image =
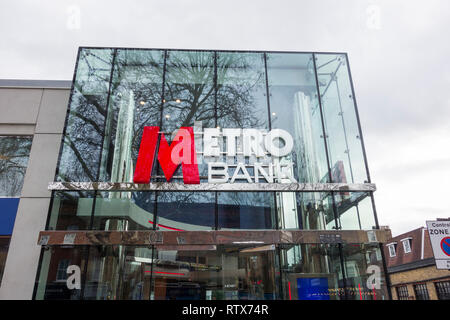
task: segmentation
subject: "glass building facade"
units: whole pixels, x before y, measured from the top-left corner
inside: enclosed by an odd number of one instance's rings
[[[144,126],[159,126],[167,137],[181,127],[227,128],[282,129],[290,133],[294,141],[292,154],[272,160],[290,164],[290,173],[298,183],[325,184],[368,184],[370,180],[347,57],[342,53],[250,52],[100,48],[79,48],[55,182],[132,182]],[[357,300],[388,299],[382,253],[377,243],[325,243],[257,244],[237,242],[175,246],[153,245],[64,245],[43,247],[34,292],[34,299],[272,299]],[[372,191],[223,192],[217,191],[199,192],[90,190],[79,189],[53,191],[46,231],[88,230],[103,231],[188,231],[247,231],[251,230],[354,231],[378,229]],[[81,273],[81,285],[68,289],[68,266],[78,266]],[[208,183],[207,158],[198,150],[200,182]],[[161,168],[156,161],[150,182],[166,182]],[[379,286],[370,286],[373,267],[379,269]],[[170,182],[183,183],[181,166]],[[243,155],[236,155],[237,161],[249,163]]]

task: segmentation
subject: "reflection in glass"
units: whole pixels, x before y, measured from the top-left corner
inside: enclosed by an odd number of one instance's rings
[[[267,54],[267,64],[269,84],[271,128],[278,128],[288,131],[294,139],[294,148],[292,153],[279,161],[283,163],[289,163],[292,167],[292,174],[298,182],[314,183],[312,182],[328,182],[328,172],[320,111],[317,96],[317,91],[312,58],[312,54],[276,53]],[[334,224],[332,210],[326,194],[314,193],[277,193],[277,201],[280,223],[283,228],[330,229]]]
[[[350,79],[347,67],[347,61],[345,55],[317,54],[317,58],[316,63],[324,120],[331,170],[332,182],[343,183],[363,183],[368,181],[364,159],[355,106]]]
[[[339,250],[337,245],[317,244],[303,244],[283,247],[281,251],[281,262],[283,293],[283,299],[288,300],[339,300],[345,298],[343,287],[343,283],[335,269],[340,265]]]
[[[126,246],[103,246],[77,247],[54,247],[44,252],[35,298],[39,300],[48,299],[122,300],[144,300],[199,299],[203,300],[274,299],[278,298],[278,287],[275,281],[276,250],[274,245],[260,246],[234,246],[190,245],[178,250],[168,247],[160,246],[156,249],[144,247]],[[68,289],[67,284],[67,268],[71,265],[79,266],[82,273],[81,289]],[[88,249],[89,255],[85,261]]]
[[[326,244],[304,244],[285,247],[281,250],[282,272],[284,299],[295,300],[338,300],[342,299],[359,300],[383,300],[388,298],[381,253],[377,244],[366,245],[360,244],[330,245]],[[341,265],[345,265],[345,282],[342,273]],[[340,252],[342,252],[343,261],[341,261]]]
[[[13,136],[0,136],[0,227],[0,286],[4,270],[15,219],[22,189],[30,152],[32,141],[32,137]]]
[[[159,300],[170,300],[174,299],[187,300],[247,300],[276,299],[278,291],[275,281],[274,265],[275,261],[275,247],[270,245],[257,247],[227,246],[193,246],[184,250],[165,250],[161,247],[156,253],[154,263],[151,270],[153,279],[152,292],[152,299]]]
[[[0,136],[0,197],[19,197],[22,189],[25,174],[32,142],[32,137],[6,136]]]
[[[135,165],[139,150],[141,138],[144,126],[159,126],[160,122],[161,102],[164,61],[164,52],[156,50],[117,50],[111,86],[111,91],[105,127],[100,173],[100,181],[123,182],[132,182]]]
[[[172,132],[183,126],[193,126],[195,121],[202,121],[204,127],[215,127],[214,82],[214,52],[192,51],[173,51],[168,54],[165,86],[163,118],[163,130],[167,132]]]
[[[386,285],[381,253],[377,244],[346,244],[342,246],[343,252],[348,298],[352,300],[382,300],[389,299]],[[342,274],[340,266],[337,266],[336,271],[339,273],[339,277],[342,278]],[[378,283],[379,288],[376,287]]]
[[[267,61],[270,99],[271,119],[272,128],[279,128],[288,131],[294,139],[294,150],[289,160],[293,162],[295,180],[302,182],[328,182],[328,173],[320,112],[318,102],[316,85],[311,54],[267,54]]]
[[[99,192],[95,200],[95,209],[93,219],[93,229],[97,230],[120,231],[145,230],[154,229],[155,213],[155,194],[152,192]]]
[[[144,126],[160,126],[170,144],[173,139],[172,132],[183,126],[194,126],[201,182],[206,182],[208,160],[228,162],[230,176],[239,162],[250,164],[257,158],[243,158],[240,138],[237,142],[238,155],[229,158],[205,159],[202,154],[202,128],[224,128],[285,129],[294,139],[293,153],[279,159],[259,158],[263,165],[280,162],[299,183],[364,183],[367,177],[353,95],[345,54],[316,54],[315,65],[312,54],[120,49],[84,49],[80,51],[57,177],[58,181],[95,181],[132,182]],[[370,266],[381,266],[380,252],[376,246],[312,244],[279,246],[269,244],[260,246],[192,245],[146,247],[118,246],[60,247],[43,250],[36,295],[38,299],[249,299],[382,299],[387,297],[385,284],[379,289],[367,285],[371,272]],[[89,229],[115,231],[149,230],[176,231],[267,229],[331,230],[369,230],[375,225],[371,193],[346,192],[89,192],[80,191],[54,192],[47,229],[66,230]],[[13,182],[25,173],[27,154],[22,162],[14,162],[23,170],[8,177],[0,170],[0,192],[19,195],[21,186]],[[0,139],[0,162],[2,166],[30,146],[32,140],[20,139],[5,149]],[[69,291],[65,285],[68,265],[80,265],[83,279],[81,290]],[[152,182],[166,182],[157,161],[152,174]],[[181,166],[174,174],[172,183],[182,183]],[[225,152],[226,137],[218,139]],[[280,183],[288,183],[290,179],[281,179]],[[327,151],[331,168],[328,172]]]
[[[296,193],[280,192],[277,195],[277,202],[280,226],[284,229],[324,230],[330,230],[335,228],[335,222],[333,210],[331,194],[329,193],[320,193],[298,192]]]
[[[43,251],[40,267],[40,272],[38,275],[38,281],[35,293],[35,300],[77,300],[81,299],[81,293],[83,289],[83,282],[80,283],[80,289],[69,289],[67,285],[68,275],[67,270],[69,266],[74,266],[79,267],[82,273],[85,268],[87,247],[63,246],[65,247],[53,247]],[[81,275],[81,279],[83,279],[83,275]]]
[[[180,127],[191,126],[195,126],[200,123],[202,127],[216,127],[215,82],[214,52],[192,51],[173,51],[168,53],[166,65],[166,72],[164,94],[164,103],[162,119],[162,128],[165,133],[166,138],[171,144],[172,138],[170,133],[177,131]],[[199,153],[197,156],[200,176],[207,176],[207,165],[203,160],[203,156]],[[202,136],[196,136],[195,145],[197,151],[202,151]],[[175,176],[182,176],[181,167],[175,171]],[[193,132],[198,132],[203,129],[197,127]],[[158,175],[162,176],[162,172],[160,169]]]
[[[69,192],[66,191],[62,192],[54,192],[50,211],[49,215],[50,215],[49,221],[47,227],[48,230],[86,230],[90,229],[90,222],[91,220],[94,192],[78,191],[73,191]]]
[[[107,115],[107,102],[113,57],[113,49],[81,49],[78,60],[76,74],[65,131],[57,177],[57,181],[97,181],[103,138],[105,134],[105,119]]]
[[[180,230],[184,231],[205,230],[210,230],[215,228],[215,194],[211,192],[164,192],[158,193],[157,204],[157,229],[163,231]]]
[[[372,200],[369,193],[359,192],[341,192],[339,193],[334,193],[340,228],[344,230],[372,230],[376,225],[372,204]]]
[[[92,246],[90,250],[87,268],[84,295],[83,299],[90,300],[148,300],[150,287],[150,275],[145,272],[147,267],[152,261],[152,248],[125,246]]]
[[[155,248],[130,246],[99,246],[79,247],[70,246],[54,247],[44,251],[35,295],[35,299],[46,299],[127,300],[169,300],[174,299],[207,300],[277,299],[294,300],[383,300],[388,298],[381,253],[377,244],[347,244],[343,245],[319,244],[282,245],[278,255],[276,245],[189,245],[178,247],[160,245]],[[68,275],[67,270],[69,266],[79,266],[81,271],[81,288],[69,289],[67,285]],[[278,279],[277,271],[280,271],[281,283]],[[278,256],[282,264],[279,268]],[[346,269],[343,276],[342,265]]]
[[[273,192],[219,192],[217,201],[218,205],[218,225],[219,229],[275,229],[276,227],[274,204],[273,199]]]
[[[217,113],[218,125],[222,128],[253,128],[268,129],[267,103],[264,60],[262,53],[233,53],[219,52],[217,55]]]

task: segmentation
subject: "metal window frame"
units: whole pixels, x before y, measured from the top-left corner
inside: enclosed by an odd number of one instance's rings
[[[436,293],[438,297],[438,300],[446,300],[450,299],[450,280],[446,281],[444,281],[434,282]],[[443,295],[447,297],[447,299],[442,299]]]
[[[413,287],[416,298],[416,300],[426,300],[430,300],[430,298],[427,285],[425,284],[427,283],[417,283],[419,284],[414,284]],[[420,296],[420,299],[419,298]]]
[[[400,240],[402,244],[403,248],[403,250],[405,254],[413,252],[412,251],[412,237],[407,237],[409,238],[405,238]],[[406,250],[406,245],[405,247],[406,242],[408,245],[409,251]]]
[[[401,285],[403,286],[397,286],[396,289],[397,296],[398,300],[408,300],[409,296],[408,287],[405,285]]]

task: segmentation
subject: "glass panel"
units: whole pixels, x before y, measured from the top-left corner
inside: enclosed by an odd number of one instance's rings
[[[164,52],[157,50],[133,50],[125,49],[117,51],[112,82],[110,99],[105,127],[105,136],[102,155],[100,175],[100,181],[123,182],[132,182],[134,170],[144,126],[159,126],[161,113]]]
[[[276,229],[274,202],[273,192],[218,192],[218,225],[219,229]]]
[[[281,258],[281,263],[283,294],[283,299],[288,300],[336,300],[345,299],[342,279],[337,271],[340,265],[339,251],[337,245],[313,244],[304,244],[302,245],[294,245],[283,247],[280,252]]]
[[[218,125],[222,128],[253,128],[268,129],[268,116],[265,75],[264,58],[263,53],[229,53],[219,52],[217,55],[217,107]]]
[[[163,119],[163,131],[172,132],[178,129],[182,126],[193,126],[195,121],[202,121],[204,127],[215,127],[214,84],[214,52],[180,51],[172,51],[168,54],[165,88]]]
[[[92,246],[90,251],[87,269],[84,296],[83,298],[87,300],[148,300],[150,291],[150,274],[146,272],[152,260],[152,249],[144,247],[122,246]]]
[[[338,193],[334,193],[338,215],[339,224],[343,230],[370,230],[375,228],[375,218],[372,205],[372,200],[369,193],[359,192],[342,192]]]
[[[411,248],[410,241],[409,239],[407,240],[402,241],[403,245],[404,253],[409,253],[411,252]]]
[[[275,246],[269,246],[260,247],[202,246],[193,246],[189,249],[181,250],[165,250],[161,248],[155,255],[155,262],[150,270],[153,276],[152,293],[152,299],[159,300],[183,299],[196,300],[246,300],[275,299],[279,293],[276,285],[274,268],[275,260]]]
[[[296,192],[298,193],[280,192],[277,195],[277,202],[280,227],[286,229],[322,230],[328,230],[335,229],[335,222],[333,208],[332,197],[330,193]]]
[[[385,279],[385,274],[383,266],[381,254],[378,245],[374,244],[346,244],[342,246],[343,252],[348,298],[352,300],[384,300],[389,299]],[[338,266],[338,270],[341,278],[340,266]]]
[[[0,197],[19,197],[21,193],[22,188],[32,142],[32,137],[2,136],[0,136]]]
[[[99,230],[120,231],[143,230],[153,229],[154,222],[155,218],[154,214],[155,210],[155,193],[151,192],[100,192],[96,199],[93,225],[93,229]]]
[[[215,96],[215,89],[214,85],[215,81],[214,52],[192,51],[172,51],[168,55],[166,69],[164,101],[164,105],[162,121],[162,127],[166,138],[171,144],[172,138],[169,133],[173,132],[184,126],[194,126],[194,122],[201,122],[201,126],[213,129],[216,125]],[[207,176],[207,164],[203,162],[203,156],[198,153],[197,158],[200,176]],[[195,139],[196,151],[201,151],[201,139]],[[176,171],[174,175],[181,177],[182,175],[181,165]],[[164,174],[159,169],[159,175]],[[202,183],[206,180],[202,178]]]
[[[84,277],[83,272],[85,266],[88,247],[60,246],[62,247],[52,247],[44,251],[41,259],[40,270],[35,297],[36,300],[77,300],[81,298],[81,292],[83,288],[83,281]],[[74,272],[73,269],[79,270],[79,278],[72,278],[78,272]],[[69,288],[68,284],[71,285],[76,283],[77,281],[80,286]]]
[[[280,161],[291,163],[293,170],[293,176],[299,182],[309,183],[328,182],[328,174],[321,116],[318,101],[316,83],[313,66],[312,54],[287,54],[267,54],[267,61],[270,98],[271,120],[272,128],[279,128],[288,131],[294,139],[293,153],[285,157]],[[277,203],[280,221],[282,228],[322,229],[330,229],[335,226],[331,200],[328,194],[312,193],[277,193]]]
[[[52,202],[50,213],[50,218],[48,223],[47,230],[85,230],[90,229],[90,224],[92,212],[92,205],[95,192],[77,191],[73,191],[69,192],[65,191],[63,192],[54,192]]]
[[[211,192],[210,193],[204,192],[165,192],[161,193],[158,193],[157,212],[157,228],[162,231],[179,230],[183,231],[204,230],[210,230],[215,228],[215,194]]]
[[[100,157],[105,129],[105,118],[107,114],[107,103],[111,70],[112,69],[113,49],[81,49],[77,66],[75,81],[71,99],[68,120],[66,126],[64,139],[57,177],[57,181],[97,181],[100,161]]]
[[[347,66],[347,61],[345,55],[317,54],[317,59],[316,64],[319,83],[319,89],[321,97],[328,148],[333,182],[352,183],[363,183],[368,180],[366,170],[357,119],[355,109],[354,97],[351,89],[351,84]]]
[[[96,246],[84,247],[62,246],[53,248],[44,251],[41,262],[41,267],[35,299],[56,300],[72,299],[99,300],[148,300],[150,291],[150,273],[146,272],[152,262],[152,249],[144,247],[122,246]],[[69,288],[69,284],[73,282],[70,278],[73,273],[67,268],[79,267],[81,279],[79,288]],[[89,256],[87,260],[88,253],[89,249]]]
[[[279,128],[288,131],[294,139],[294,149],[288,160],[292,162],[294,170],[294,177],[299,182],[311,183],[320,182],[328,182],[328,172],[320,111],[318,101],[316,83],[311,54],[267,54],[267,61],[270,98],[271,120],[272,129]]]

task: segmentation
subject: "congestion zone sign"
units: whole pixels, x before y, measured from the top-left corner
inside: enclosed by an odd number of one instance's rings
[[[440,220],[436,221],[427,221],[427,227],[431,242],[437,269],[445,269],[450,270],[450,220]]]

